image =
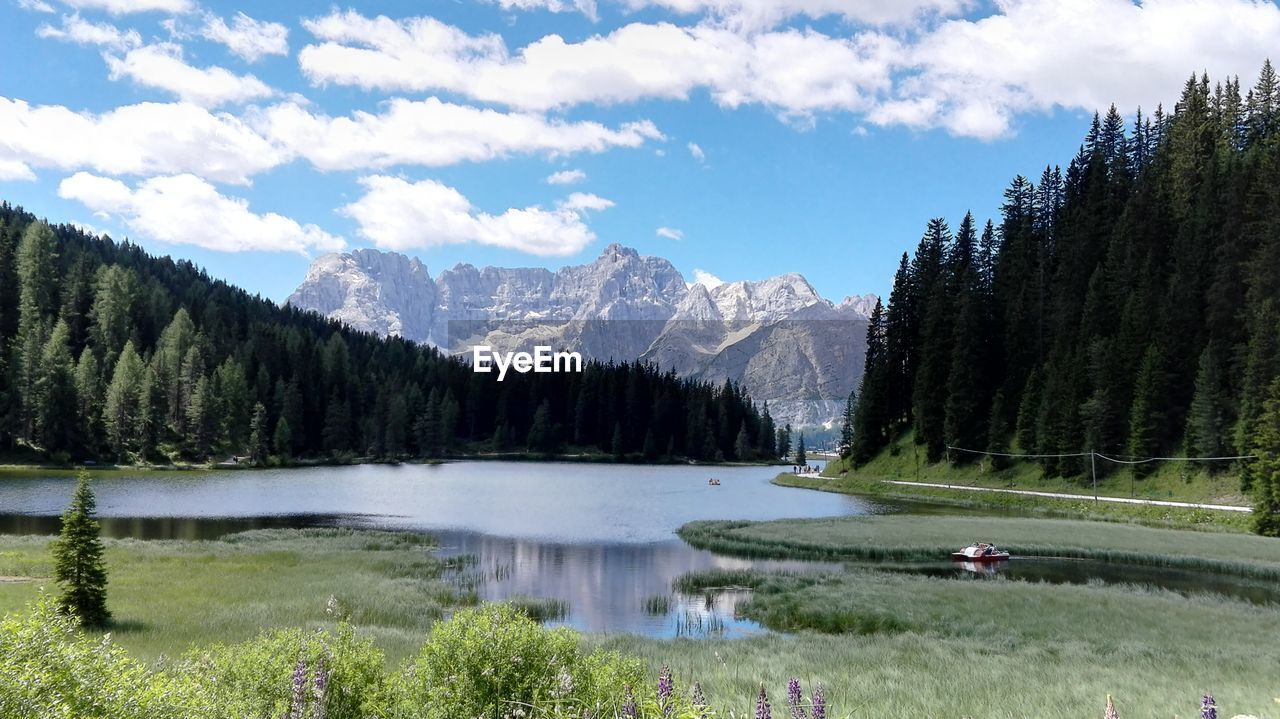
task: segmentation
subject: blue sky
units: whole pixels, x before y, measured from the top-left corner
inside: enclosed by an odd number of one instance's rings
[[[1280,7],[1248,0],[1005,0],[995,4],[960,0],[459,0],[346,4],[213,2],[206,0],[0,0],[0,196],[56,221],[76,222],[203,265],[215,275],[280,301],[300,282],[312,257],[338,248],[379,247],[419,256],[434,273],[458,263],[557,267],[591,260],[611,241],[670,258],[690,281],[698,269],[729,281],[799,271],[826,297],[886,292],[899,256],[914,246],[929,216],[957,222],[968,208],[982,220],[994,214],[1009,178],[1070,159],[1094,109],[1116,102],[1125,114],[1173,100],[1190,71],[1240,76],[1247,86],[1280,35]]]

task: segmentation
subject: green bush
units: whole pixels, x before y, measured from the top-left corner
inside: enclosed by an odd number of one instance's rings
[[[74,619],[58,610],[55,601],[46,595],[27,613],[9,615],[0,620],[0,717],[54,719],[178,719],[210,715],[208,698],[196,685],[175,680],[168,674],[153,671],[128,656],[106,638],[94,638],[80,633]]]
[[[266,717],[297,716],[333,719],[362,719],[374,715],[386,688],[383,653],[370,642],[356,637],[353,628],[344,622],[334,632],[296,629],[265,632],[255,639],[236,644],[220,645],[190,653],[179,666],[182,676],[206,685],[218,711],[204,716],[213,718]]]
[[[579,714],[588,707],[601,716],[614,716],[627,686],[638,686],[645,676],[640,662],[613,654],[585,654],[580,647],[578,634],[566,628],[546,630],[513,605],[489,605],[457,612],[451,620],[435,625],[417,658],[395,681],[390,716],[400,719],[496,719],[517,713],[521,707],[528,716],[536,706],[542,715]]]

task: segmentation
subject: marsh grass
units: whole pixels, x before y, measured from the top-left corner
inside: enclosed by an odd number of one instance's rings
[[[1028,717],[1059,719],[1101,716],[1102,697],[1115,694],[1122,717],[1194,716],[1198,694],[1213,690],[1224,717],[1240,713],[1271,717],[1280,691],[1280,652],[1273,641],[1280,629],[1280,611],[1227,599],[1127,586],[1055,585],[999,580],[935,579],[859,570],[836,574],[777,575],[757,572],[752,600],[738,606],[738,614],[791,633],[735,640],[661,641],[625,636],[588,638],[597,645],[643,656],[654,670],[665,661],[682,685],[697,679],[720,710],[750,711],[743,699],[761,682],[780,687],[790,675],[823,686],[839,717]]]
[[[992,541],[1018,556],[1062,557],[1222,573],[1262,579],[1280,579],[1280,540],[1244,534],[1182,531],[1137,525],[1060,519],[948,516],[883,515],[763,522],[706,521],[686,524],[678,534],[695,547],[737,556],[826,560],[877,560],[916,561],[945,559],[951,552],[974,541]]]
[[[643,603],[645,612],[651,616],[661,616],[666,614],[670,611],[671,599],[669,595],[665,594],[655,594],[646,598]]]
[[[477,602],[474,593],[457,588],[451,578],[457,569],[434,555],[432,539],[422,535],[337,529],[256,530],[209,541],[105,539],[108,573],[108,603],[117,622],[110,628],[115,641],[143,660],[182,654],[190,645],[240,641],[255,636],[261,629],[287,627],[331,627],[339,619],[328,611],[330,596],[362,635],[371,637],[395,663],[418,648],[428,629],[454,606]],[[50,577],[48,546],[50,537],[0,536],[0,574]],[[43,590],[57,591],[50,581],[0,584],[0,613],[21,609]]]
[[[531,619],[538,622],[556,621],[565,619],[571,610],[568,601],[558,598],[519,596],[508,597],[504,602],[512,605]]]

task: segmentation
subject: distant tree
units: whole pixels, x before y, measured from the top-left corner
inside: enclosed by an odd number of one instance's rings
[[[1255,500],[1254,517],[1255,531],[1266,536],[1280,536],[1280,379],[1273,383],[1252,436],[1251,451],[1257,457],[1251,461],[1250,473],[1252,477]]]
[[[1150,457],[1159,455],[1162,446],[1166,420],[1164,405],[1167,388],[1162,356],[1156,345],[1150,345],[1144,355],[1135,382],[1133,404],[1129,413],[1130,421],[1127,449],[1128,454],[1135,457]],[[1132,472],[1139,478],[1151,473],[1154,467],[1149,463],[1134,465]]]
[[[250,425],[249,450],[251,461],[258,465],[265,464],[269,456],[269,442],[267,426],[267,415],[265,406],[260,402],[255,404]]]
[[[140,392],[143,384],[144,366],[131,341],[127,342],[116,362],[111,381],[107,389],[104,410],[104,422],[109,444],[118,461],[123,460],[130,454],[139,450],[138,427],[140,420]]]
[[[779,428],[777,437],[776,452],[778,457],[786,457],[790,455],[791,451],[791,425],[787,423],[781,428]]]
[[[847,399],[842,418],[841,437],[839,451],[842,458],[847,459],[852,453],[855,434],[856,421],[857,395],[856,391],[851,391]]]
[[[734,445],[735,457],[737,461],[744,462],[752,459],[752,451],[749,436],[744,422],[737,434]]]
[[[625,454],[625,446],[622,428],[620,422],[615,422],[614,429],[612,435],[611,448],[611,452],[615,458],[622,458]]]
[[[530,452],[549,453],[555,451],[556,440],[551,422],[551,415],[550,404],[547,400],[543,400],[535,411],[527,439],[527,447]]]
[[[795,455],[795,463],[801,465],[807,465],[807,457],[804,436],[803,432],[801,432],[797,443],[797,447]]]
[[[103,548],[99,535],[99,525],[95,517],[96,501],[90,485],[90,476],[82,470],[78,476],[77,485],[70,504],[62,516],[60,535],[52,546],[55,579],[62,586],[61,606],[85,626],[93,628],[105,626],[111,616],[106,604],[107,575],[103,558]]]
[[[1195,392],[1191,404],[1185,436],[1187,456],[1209,457],[1226,455],[1229,450],[1229,434],[1232,421],[1232,411],[1226,379],[1218,355],[1211,343],[1200,356],[1195,384]]]
[[[273,435],[272,445],[275,452],[281,459],[287,461],[291,458],[293,445],[293,434],[287,418],[282,416],[277,421]]]

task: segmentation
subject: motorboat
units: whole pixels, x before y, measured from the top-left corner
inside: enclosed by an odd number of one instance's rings
[[[1010,559],[1010,553],[999,549],[992,543],[975,543],[949,555],[953,561],[983,563],[1005,561]]]
[[[708,484],[711,486],[721,486],[721,480],[714,478],[708,479]]]

